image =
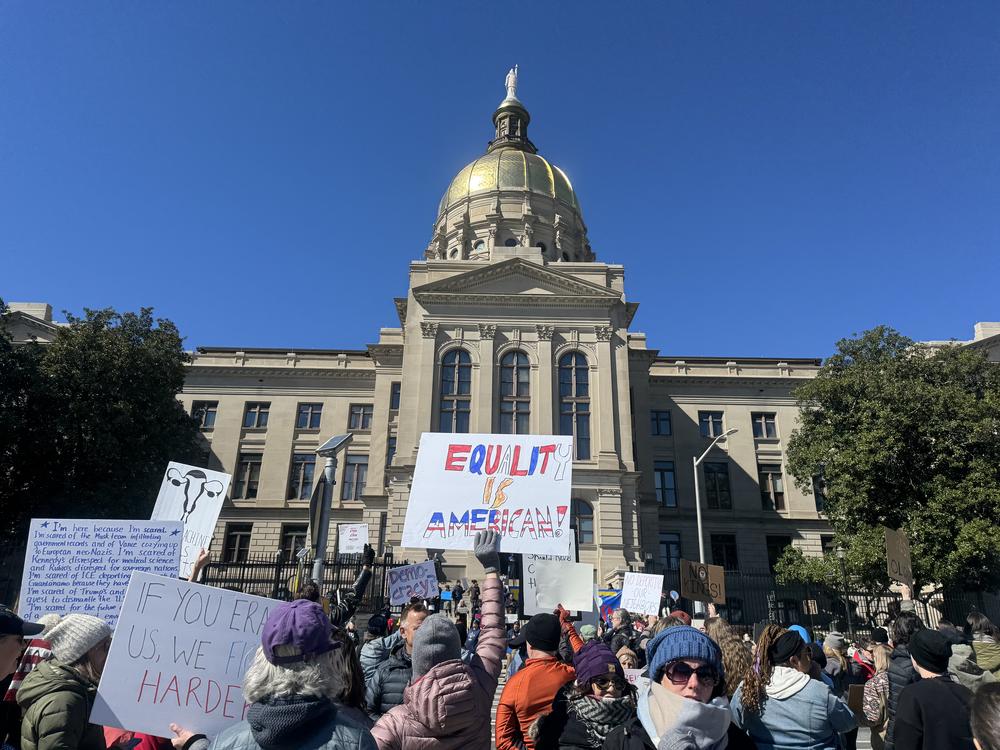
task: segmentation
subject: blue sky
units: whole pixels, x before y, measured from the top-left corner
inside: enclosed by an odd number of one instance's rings
[[[667,355],[825,356],[838,338],[884,322],[917,339],[967,338],[976,320],[1000,320],[1000,3],[785,2],[722,3],[240,2],[0,2],[0,297],[49,302],[57,309],[152,307],[178,324],[190,345],[355,348],[376,341],[379,327],[398,325],[391,298],[405,294],[408,261],[422,257],[441,194],[455,173],[484,150],[507,67],[520,64],[519,96],[532,112],[531,138],[574,182],[598,259],[625,264],[628,297],[641,305],[633,327]]]

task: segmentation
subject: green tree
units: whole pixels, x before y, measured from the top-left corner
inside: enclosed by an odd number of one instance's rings
[[[788,452],[789,470],[801,488],[811,490],[815,477],[822,477],[826,513],[840,542],[847,548],[851,575],[872,585],[887,584],[882,527],[901,528],[909,534],[915,582],[960,586],[982,590],[1000,586],[1000,368],[975,348],[954,346],[930,350],[889,328],[879,327],[837,343],[837,352],[824,363],[816,378],[801,386],[796,394],[801,411],[801,425],[791,437]],[[785,578],[817,575],[817,566],[832,565],[837,561],[798,563],[788,556],[782,569]]]
[[[150,308],[136,313],[119,313],[113,310],[86,310],[83,318],[67,315],[68,325],[59,330],[52,344],[14,345],[0,323],[0,530],[7,539],[22,539],[30,517],[148,518],[168,460],[197,462],[200,453],[197,424],[175,400],[184,383],[185,365],[189,360],[176,327],[169,320],[154,319]],[[7,313],[0,301],[0,315]]]

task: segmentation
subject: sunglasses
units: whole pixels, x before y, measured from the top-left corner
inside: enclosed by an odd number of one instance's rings
[[[593,685],[602,690],[606,690],[614,686],[621,690],[624,690],[624,683],[619,678],[613,677],[599,677],[592,680]]]
[[[673,684],[684,684],[688,683],[692,675],[697,675],[698,681],[703,684],[710,685],[715,685],[718,681],[718,674],[714,667],[706,665],[694,668],[683,662],[679,662],[672,665],[665,670],[668,677]]]

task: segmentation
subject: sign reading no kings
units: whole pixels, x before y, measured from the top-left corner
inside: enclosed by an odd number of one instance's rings
[[[684,560],[680,560],[680,593],[682,597],[697,601],[725,604],[726,600],[725,580],[723,567]]]
[[[568,544],[570,497],[572,478],[572,437],[562,436],[423,433],[421,439],[402,537],[403,547],[471,550],[476,531],[496,530],[501,534],[503,552],[565,554]]]

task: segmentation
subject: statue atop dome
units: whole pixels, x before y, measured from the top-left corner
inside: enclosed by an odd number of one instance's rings
[[[515,63],[515,66],[509,70],[505,80],[505,84],[507,91],[507,99],[516,99],[516,91],[518,76],[518,67]]]

